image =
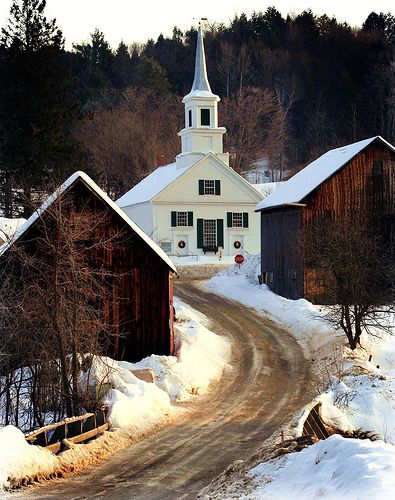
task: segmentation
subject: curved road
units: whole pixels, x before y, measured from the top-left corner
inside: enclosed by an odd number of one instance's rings
[[[229,339],[232,344],[232,369],[206,397],[200,399],[197,409],[189,418],[163,430],[117,453],[107,461],[83,474],[35,488],[24,494],[24,498],[35,499],[57,498],[68,499],[102,498],[117,499],[160,499],[195,498],[198,491],[205,486],[235,460],[248,458],[285,420],[307,401],[306,387],[310,377],[308,365],[299,346],[289,332],[266,318],[258,316],[249,308],[199,288],[196,283],[176,282],[175,294],[195,309],[205,314],[211,321],[211,329]]]

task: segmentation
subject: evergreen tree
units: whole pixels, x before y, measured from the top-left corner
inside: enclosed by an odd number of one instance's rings
[[[77,75],[80,81],[79,87],[79,96],[83,103],[90,102],[95,102],[99,96],[104,90],[112,87],[114,55],[109,44],[105,39],[104,35],[98,28],[91,35],[91,41],[87,43],[76,44],[73,47],[81,61],[79,74]]]
[[[78,148],[69,135],[69,130],[75,115],[75,110],[70,105],[70,92],[68,74],[64,66],[63,37],[54,20],[48,21],[44,14],[46,0],[14,0],[11,9],[8,24],[2,31],[0,61],[2,72],[0,87],[0,104],[3,139],[0,145],[1,151],[1,189],[3,210],[8,217],[22,211],[25,216],[29,215],[32,198],[37,198],[37,193],[45,192],[50,178],[64,178],[73,168],[73,158]]]

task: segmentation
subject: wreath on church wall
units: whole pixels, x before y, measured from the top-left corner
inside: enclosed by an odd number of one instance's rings
[[[180,240],[178,243],[178,247],[182,249],[185,248],[186,244],[184,240]]]
[[[237,250],[238,249],[241,247],[241,242],[237,240],[234,242],[234,246]]]

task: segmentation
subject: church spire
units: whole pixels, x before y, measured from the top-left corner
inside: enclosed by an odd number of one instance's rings
[[[206,19],[202,19],[199,23],[197,38],[194,79],[191,90],[182,100],[185,106],[185,126],[179,133],[181,140],[181,152],[176,158],[177,167],[181,167],[193,163],[209,153],[215,154],[215,156],[229,166],[229,154],[223,152],[223,135],[227,129],[218,126],[218,103],[221,99],[212,92],[207,75],[205,55],[202,30],[202,22]]]
[[[200,21],[197,36],[197,44],[195,62],[195,67],[194,80],[192,86],[191,92],[198,91],[204,91],[212,93],[210,85],[208,79],[207,74],[205,54],[203,39],[202,26]]]

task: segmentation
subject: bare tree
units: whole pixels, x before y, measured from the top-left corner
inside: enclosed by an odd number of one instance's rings
[[[122,235],[115,232],[103,231],[103,227],[108,227],[109,212],[97,213],[89,203],[76,205],[70,197],[59,197],[40,215],[40,219],[30,233],[30,239],[17,240],[1,258],[0,275],[1,346],[0,359],[0,412],[6,424],[13,423],[27,430],[48,422],[75,415],[84,410],[93,410],[98,396],[92,388],[90,374],[95,356],[106,352],[112,340],[112,330],[108,307],[117,307],[114,298],[107,300],[110,294],[114,295],[113,284],[120,276],[114,276],[106,266],[106,253],[121,240]]]
[[[289,143],[288,115],[296,99],[296,93],[278,89],[276,93],[277,104],[267,131],[264,147],[268,162],[268,169],[270,176],[272,182],[280,181],[284,180],[284,176],[287,169],[287,150]]]
[[[314,272],[317,280],[316,286],[323,290],[323,298],[331,303],[327,307],[326,320],[344,331],[351,349],[355,349],[361,342],[361,334],[377,335],[381,332],[394,333],[395,327],[390,317],[395,311],[395,280],[394,243],[386,234],[379,234],[371,228],[376,227],[366,214],[352,213],[344,220],[328,220],[322,219],[312,222],[304,234],[304,246],[305,266],[308,271]]]
[[[220,120],[227,129],[227,133],[225,137],[225,146],[228,150],[236,152],[231,165],[237,172],[248,170],[254,162],[261,159],[264,155],[265,135],[270,127],[273,116],[276,110],[277,102],[275,94],[268,90],[244,87],[242,91],[224,100],[220,110],[221,116]]]
[[[160,163],[174,161],[175,156],[179,150],[179,139],[177,133],[181,127],[180,119],[183,115],[174,111],[176,107],[181,107],[181,101],[172,95],[158,97],[153,91],[139,88],[129,87],[124,91],[121,101],[116,105],[97,108],[91,115],[79,124],[74,133],[84,145],[90,156],[93,170],[108,194],[114,198],[121,196]]]

